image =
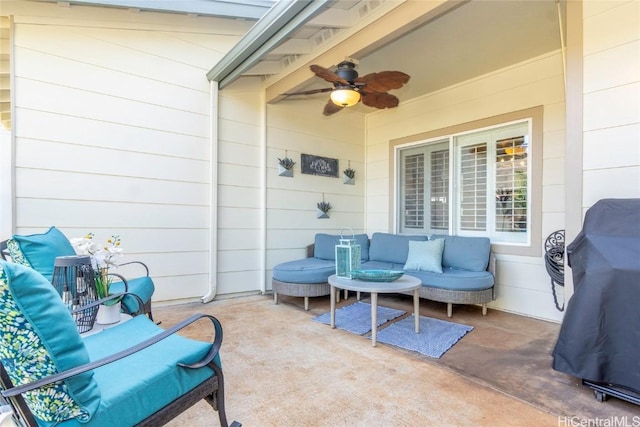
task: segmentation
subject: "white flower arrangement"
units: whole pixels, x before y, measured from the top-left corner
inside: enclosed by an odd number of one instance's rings
[[[92,266],[95,272],[95,280],[97,293],[99,298],[104,298],[108,296],[112,278],[108,276],[108,269],[113,266],[117,267],[115,259],[123,256],[123,249],[120,245],[121,241],[119,236],[115,235],[108,239],[104,245],[102,245],[93,240],[94,234],[90,233],[81,238],[73,238],[69,240],[78,255],[88,255],[91,259]],[[112,302],[112,304],[117,303],[117,300]]]

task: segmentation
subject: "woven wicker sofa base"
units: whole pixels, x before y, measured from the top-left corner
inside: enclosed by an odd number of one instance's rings
[[[487,303],[495,299],[494,296],[494,288],[475,291],[470,291],[450,290],[446,289],[422,286],[419,291],[419,295],[421,298],[447,303],[447,316],[452,318],[452,308],[453,304],[482,304],[482,314],[487,315]]]
[[[274,300],[275,304],[278,304],[278,294],[296,297],[304,297],[305,310],[309,310],[309,297],[325,296],[330,294],[331,286],[327,283],[320,283],[308,284],[296,283],[282,282],[272,278],[272,288],[274,295]]]

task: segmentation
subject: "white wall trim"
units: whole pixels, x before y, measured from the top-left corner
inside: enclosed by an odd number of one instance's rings
[[[583,15],[582,2],[567,2],[567,24],[568,40],[567,53],[567,68],[568,78],[566,88],[566,110],[565,163],[566,198],[565,227],[565,242],[573,241],[582,228],[583,210],[583,138],[584,134],[583,115],[583,56]],[[564,299],[566,305],[574,293],[574,288],[572,271],[567,262],[565,262],[565,276]]]
[[[260,286],[260,293],[265,294],[267,290],[267,281],[266,277],[267,265],[267,159],[267,113],[266,92],[264,89],[261,93],[260,108],[260,164],[260,218],[260,269],[261,273]]]

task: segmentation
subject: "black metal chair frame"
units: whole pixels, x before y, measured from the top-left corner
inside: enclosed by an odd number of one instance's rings
[[[0,362],[0,394],[9,401],[15,413],[24,425],[30,427],[37,427],[38,423],[21,395],[26,392],[52,383],[57,382],[122,359],[153,345],[170,336],[201,319],[209,319],[215,330],[215,337],[211,347],[207,354],[201,361],[191,364],[178,364],[184,368],[197,369],[207,366],[216,373],[193,389],[142,421],[137,425],[142,426],[156,426],[165,424],[201,400],[207,401],[218,413],[221,427],[228,427],[224,403],[224,379],[222,370],[214,361],[222,342],[222,327],[219,321],[213,316],[204,314],[195,314],[190,317],[157,335],[125,350],[104,358],[54,374],[33,382],[14,387],[7,374],[4,367]],[[120,298],[127,293],[119,293],[94,302],[77,310],[83,310],[92,305],[98,305],[113,298]],[[139,297],[134,294],[128,294],[138,299],[139,307],[143,306]],[[241,427],[240,423],[233,421],[230,427]]]

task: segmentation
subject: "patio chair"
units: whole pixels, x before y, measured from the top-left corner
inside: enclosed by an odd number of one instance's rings
[[[21,265],[0,260],[0,395],[10,402],[16,422],[29,426],[104,426],[163,425],[204,398],[217,411],[221,426],[228,427],[224,404],[224,385],[219,353],[222,341],[222,326],[214,316],[196,314],[165,331],[146,316],[135,316],[110,328],[88,336],[79,334],[71,314],[46,278],[33,269]],[[215,335],[212,343],[198,341],[180,336],[175,333],[199,320],[211,321]],[[240,427],[240,423],[232,422],[231,427]]]
[[[59,230],[55,227],[51,227],[45,234],[15,235],[10,239],[0,242],[0,256],[5,260],[9,260],[33,268],[39,272],[51,282],[53,274],[55,258],[61,256],[75,255],[76,253],[68,238]],[[129,261],[118,266],[134,265],[144,269],[144,275],[132,278],[125,278],[122,274],[110,273],[115,279],[110,288],[110,293],[118,293],[125,292],[137,295],[143,301],[145,312],[149,318],[153,320],[151,305],[151,299],[155,289],[154,282],[150,276],[148,267],[140,261]],[[138,301],[128,294],[122,301],[123,309],[128,313],[138,312]]]

